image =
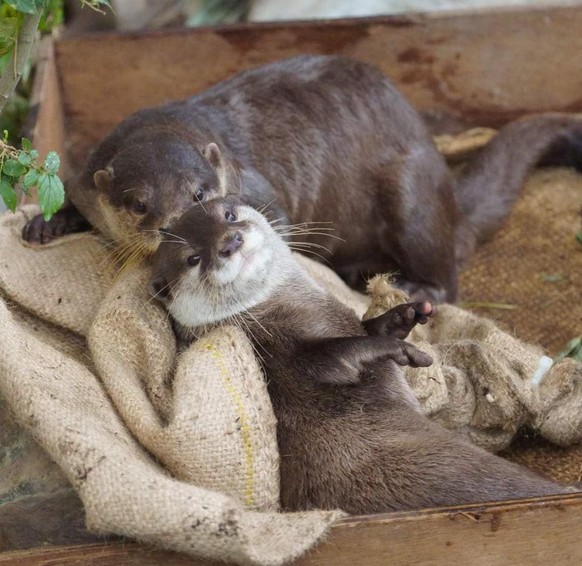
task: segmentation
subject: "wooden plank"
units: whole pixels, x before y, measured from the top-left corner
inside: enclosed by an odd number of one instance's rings
[[[87,149],[124,117],[139,108],[189,96],[241,70],[278,59],[304,53],[336,53],[352,56],[375,64],[392,77],[411,102],[420,109],[462,120],[464,124],[495,127],[521,114],[545,110],[582,111],[582,7],[542,10],[527,9],[455,15],[403,16],[326,22],[262,24],[124,35],[109,34],[57,41],[56,50],[66,115],[75,159],[85,156]]]
[[[447,566],[453,564],[477,566],[525,566],[554,564],[562,566],[582,565],[582,496],[562,498],[559,503],[550,500],[496,504],[472,508],[459,508],[455,511],[423,511],[413,514],[387,515],[381,518],[354,518],[335,528],[332,536],[309,556],[297,563],[303,566],[351,566],[355,564],[370,566],[400,565]]]
[[[49,151],[54,150],[61,155],[61,165],[60,172],[62,176],[67,174],[67,158],[65,150],[65,123],[61,95],[55,62],[53,41],[49,38],[42,40],[40,47],[40,55],[37,65],[31,100],[32,111],[35,116],[32,138],[33,145],[39,152],[39,159],[42,160]]]
[[[575,494],[504,503],[494,503],[477,506],[461,506],[451,509],[440,509],[344,519],[334,526],[329,537],[307,556],[296,562],[296,566],[348,566],[363,564],[370,566],[400,565],[447,566],[454,563],[475,566],[532,566],[554,564],[561,566],[579,566],[582,562],[582,547],[580,540],[582,529],[582,494]],[[110,543],[71,547],[49,548],[0,554],[0,565],[13,566],[73,566],[90,563],[97,566],[140,565],[145,564],[171,566],[213,566],[209,561],[191,559],[171,552],[161,551],[133,543]]]

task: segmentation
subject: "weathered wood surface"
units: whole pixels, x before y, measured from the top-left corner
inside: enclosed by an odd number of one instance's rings
[[[453,564],[477,566],[544,566],[551,564],[562,566],[579,566],[582,562],[582,494],[509,503],[430,510],[345,519],[333,527],[329,537],[307,556],[296,562],[296,566],[387,566],[419,565],[426,566],[449,566]],[[191,559],[174,553],[159,551],[133,543],[110,544],[40,549],[0,554],[0,565],[13,566],[73,566],[89,564],[97,566],[140,566],[144,565],[175,566],[212,566],[212,562]]]
[[[31,96],[31,111],[34,116],[34,127],[32,133],[35,148],[39,151],[40,162],[49,151],[56,150],[61,154],[61,172],[66,172],[67,167],[65,149],[65,120],[54,54],[54,45],[52,39],[47,38],[42,40],[39,51],[40,54],[36,69],[36,75]]]
[[[120,35],[100,35],[59,41],[56,45],[57,60],[70,136],[70,148],[75,161],[84,158],[88,148],[128,114],[140,108],[188,96],[200,91],[240,70],[286,57],[306,53],[344,54],[375,64],[392,77],[408,99],[419,109],[448,119],[459,119],[463,124],[494,127],[524,113],[548,110],[582,111],[582,7],[565,9],[501,11],[455,15],[403,16],[327,22],[266,24]]]

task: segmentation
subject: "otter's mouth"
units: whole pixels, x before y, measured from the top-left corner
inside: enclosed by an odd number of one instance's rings
[[[238,275],[242,275],[246,273],[250,269],[251,269],[256,258],[258,254],[259,250],[251,250],[247,253],[241,252],[243,260]]]
[[[261,279],[270,256],[264,244],[264,236],[258,229],[251,229],[244,232],[244,242],[240,248],[234,253],[228,257],[222,259],[220,267],[215,271],[214,278],[221,285],[227,285],[237,283],[245,283],[250,282],[257,278]]]

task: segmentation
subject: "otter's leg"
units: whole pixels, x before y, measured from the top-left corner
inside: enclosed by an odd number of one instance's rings
[[[66,234],[85,231],[91,228],[89,223],[72,204],[66,204],[63,208],[55,213],[48,222],[45,220],[42,214],[37,215],[28,221],[24,227],[22,233],[22,238],[29,243],[38,244],[44,244],[50,241]]]
[[[377,198],[378,210],[384,210],[386,218],[383,224],[380,244],[383,248],[382,253],[399,272],[397,285],[406,291],[412,301],[429,301],[433,303],[455,302],[457,293],[458,279],[455,244],[455,237],[459,220],[459,212],[454,196],[452,179],[443,159],[432,146],[422,145],[411,149],[404,158],[404,162],[396,165],[392,163],[386,165],[377,172]]]
[[[305,373],[314,380],[320,383],[339,385],[353,385],[360,382],[367,365],[378,360],[391,360],[402,366],[409,365],[413,367],[426,367],[432,365],[432,358],[411,344],[392,336],[358,336],[327,339],[308,344],[298,355],[305,363]]]
[[[377,335],[388,336],[404,340],[413,328],[418,324],[426,324],[429,318],[435,316],[437,311],[430,303],[426,302],[403,303],[389,310],[385,313],[377,317],[363,321],[363,325],[369,335],[372,336]]]

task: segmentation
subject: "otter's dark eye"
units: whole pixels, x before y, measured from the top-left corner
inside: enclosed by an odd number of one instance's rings
[[[201,257],[198,255],[192,255],[187,258],[187,263],[191,266],[195,266],[199,264]]]
[[[131,206],[134,213],[142,215],[146,213],[147,209],[147,208],[146,204],[139,200],[134,200]]]
[[[197,201],[201,202],[205,196],[206,188],[205,186],[201,186],[196,190],[195,195]]]
[[[225,219],[230,223],[236,221],[236,215],[229,211],[226,211],[225,214]]]

